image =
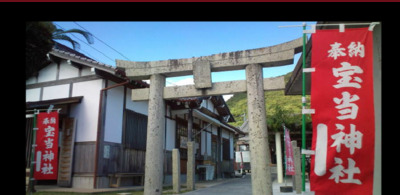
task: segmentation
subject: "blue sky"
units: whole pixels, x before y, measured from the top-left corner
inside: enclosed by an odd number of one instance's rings
[[[73,22],[55,22],[58,28],[67,29],[71,29],[75,28],[89,31],[95,36],[93,45],[86,44],[83,37],[79,35],[70,37],[80,43],[81,47],[78,51],[96,60],[109,65],[115,66],[115,59],[138,61],[149,61],[175,59],[205,56],[220,53],[237,51],[271,46],[292,40],[302,36],[302,27],[284,28],[280,28],[277,26],[296,25],[300,25],[304,22],[308,24],[314,24],[315,22],[306,21],[285,22],[281,21],[277,22],[263,22],[259,21],[255,22],[83,22],[79,21]],[[212,78],[213,82],[227,81],[232,80],[245,80],[245,75],[244,70],[240,71],[234,71],[213,73]],[[294,64],[285,66],[270,68],[264,68],[264,78],[278,76],[294,70]],[[190,80],[189,77],[171,78],[167,78],[167,84],[176,83],[183,79]],[[300,54],[296,54],[294,63],[296,63]],[[60,42],[68,46],[72,46],[65,42]]]

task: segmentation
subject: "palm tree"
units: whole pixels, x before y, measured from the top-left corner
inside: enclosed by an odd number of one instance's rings
[[[25,75],[26,79],[33,75],[42,68],[46,66],[50,63],[46,56],[47,53],[50,52],[54,45],[56,40],[64,40],[70,42],[72,46],[75,50],[80,48],[80,44],[68,36],[68,35],[72,33],[76,33],[84,36],[86,40],[89,44],[93,44],[93,37],[91,33],[83,30],[75,29],[65,30],[57,28],[53,22],[34,21],[36,22],[27,22],[26,25],[26,68],[25,66],[26,71]]]

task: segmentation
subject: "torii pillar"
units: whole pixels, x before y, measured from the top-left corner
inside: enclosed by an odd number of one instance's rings
[[[165,102],[163,98],[163,89],[165,86],[165,77],[159,74],[155,74],[150,77],[150,88],[149,95],[148,114],[147,137],[146,149],[145,168],[144,194],[149,195],[158,195],[162,193],[163,167],[163,150],[165,134]]]
[[[263,76],[262,66],[258,64],[251,64],[246,66],[247,94],[247,98],[249,129],[251,165],[252,172],[251,176],[252,182],[252,194],[263,194],[272,195],[272,188],[270,163],[270,153],[268,141],[268,135],[266,119],[266,112],[264,95]]]

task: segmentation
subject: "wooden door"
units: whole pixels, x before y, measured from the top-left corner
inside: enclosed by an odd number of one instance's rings
[[[57,184],[58,182],[58,186],[65,187],[70,187],[72,184],[72,168],[73,162],[74,146],[75,140],[76,124],[76,120],[73,118],[63,118],[62,129],[62,136],[60,146],[59,164],[58,179]]]

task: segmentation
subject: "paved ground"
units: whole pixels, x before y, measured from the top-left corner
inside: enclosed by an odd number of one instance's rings
[[[226,180],[225,181],[215,185],[204,188],[199,189],[189,192],[183,194],[185,195],[205,195],[203,194],[212,195],[252,195],[251,182],[251,174],[247,174],[242,178],[238,178]],[[285,183],[280,184],[278,183],[277,182],[275,178],[271,178],[274,180],[273,185],[273,195],[293,195],[297,194],[295,192],[291,192],[285,193],[280,192],[280,186],[285,186]],[[313,194],[309,192],[309,183],[306,183],[306,192],[301,194],[311,194],[309,195]],[[287,185],[291,187],[292,183],[291,178],[287,179]]]
[[[205,195],[203,194],[212,195],[252,195],[251,182],[251,173],[249,173],[241,178],[223,179],[219,179],[211,181],[204,181],[196,182],[196,190],[182,194],[186,195]],[[75,192],[88,193],[111,192],[122,191],[143,190],[143,186],[138,186],[115,188],[93,189],[62,188],[55,185],[40,185],[35,187],[38,191],[59,192]],[[284,193],[280,192],[280,186],[285,186],[285,183],[279,184],[276,180],[276,174],[272,174],[273,186],[273,195],[296,195],[295,192]],[[309,183],[306,183],[306,192],[301,194],[308,195],[313,195],[309,191]],[[286,182],[288,186],[291,186],[292,184],[291,178],[288,178]],[[186,187],[184,182],[182,188],[183,191]]]
[[[184,193],[184,195],[205,195],[203,194],[211,195],[215,194],[222,195],[236,195],[234,194],[241,195],[252,195],[251,190],[251,180],[250,175],[247,175],[243,177],[245,178],[237,178],[226,180],[226,181],[216,185],[210,187],[204,188],[199,189],[191,192]]]

